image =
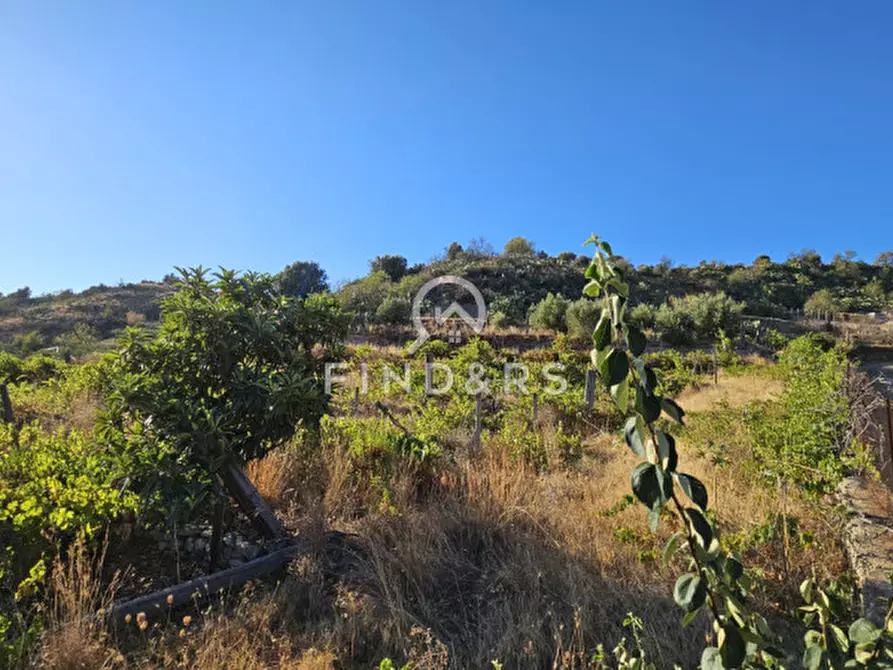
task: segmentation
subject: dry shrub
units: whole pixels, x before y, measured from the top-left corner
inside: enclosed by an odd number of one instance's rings
[[[128,311],[125,316],[126,322],[128,326],[135,326],[147,320],[145,314],[140,313],[132,311]]]

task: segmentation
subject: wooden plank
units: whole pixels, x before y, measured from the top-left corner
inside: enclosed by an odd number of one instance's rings
[[[279,539],[286,535],[283,525],[265,500],[241,470],[235,463],[231,463],[220,472],[221,478],[227,490],[242,510],[248,517],[255,529],[268,539]]]
[[[245,564],[186,582],[130,600],[114,603],[108,611],[107,620],[112,624],[123,624],[128,615],[135,619],[141,612],[149,619],[167,616],[170,610],[189,603],[196,599],[207,598],[223,590],[239,586],[252,579],[259,578],[273,573],[300,554],[310,550],[310,540],[303,540],[284,548],[245,563]]]

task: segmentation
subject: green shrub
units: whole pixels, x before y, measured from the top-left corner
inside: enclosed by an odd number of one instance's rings
[[[635,326],[642,330],[651,328],[655,325],[656,311],[654,307],[648,304],[640,303],[628,311],[627,320],[630,324]]]
[[[253,274],[240,275],[224,269],[209,281],[206,270],[184,270],[182,287],[163,302],[163,323],[153,340],[141,331],[129,328],[111,362],[110,387],[105,399],[108,408],[100,425],[102,437],[109,448],[132,459],[132,482],[150,502],[149,509],[167,523],[183,522],[208,500],[216,472],[233,462],[240,464],[257,457],[290,438],[298,424],[314,427],[329,405],[324,386],[324,367],[328,358],[340,355],[347,324],[333,297],[316,293],[301,301],[281,294],[270,276]]]
[[[23,362],[19,357],[7,352],[0,352],[0,383],[15,383],[21,377]]]
[[[46,355],[36,354],[25,359],[22,365],[20,377],[20,381],[25,381],[34,384],[45,382],[58,376],[66,367],[63,362],[55,358]]]
[[[411,314],[411,305],[408,300],[401,298],[392,296],[388,296],[381,302],[376,311],[376,321],[383,324],[390,325],[409,325]]]
[[[598,303],[587,298],[582,298],[569,304],[565,317],[568,334],[571,338],[577,341],[588,341],[591,337],[601,315],[602,309]]]
[[[569,301],[562,296],[557,294],[549,293],[544,299],[532,307],[529,316],[529,324],[535,328],[548,329],[558,331],[566,331],[565,315],[569,306]]]
[[[870,458],[865,446],[850,434],[850,401],[842,390],[848,364],[845,354],[836,349],[824,351],[820,339],[811,334],[792,340],[780,355],[780,365],[786,376],[785,388],[778,403],[764,403],[756,405],[745,415],[745,423],[751,433],[754,446],[754,456],[761,468],[761,472],[771,481],[781,479],[811,491],[830,491],[851,471],[869,467]]]

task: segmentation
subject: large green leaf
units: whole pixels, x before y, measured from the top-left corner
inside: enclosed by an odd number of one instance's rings
[[[681,425],[685,424],[683,419],[685,412],[674,400],[666,398],[661,398],[661,407],[672,419]]]
[[[804,652],[802,660],[803,667],[807,670],[818,670],[821,664],[823,652],[820,646],[807,646]]]
[[[859,618],[850,625],[849,632],[849,637],[855,644],[862,644],[873,643],[879,638],[883,631],[875,626],[871,621],[866,618]]]
[[[610,393],[616,405],[621,412],[626,413],[628,409],[629,395],[629,384],[628,377],[624,377],[621,382],[610,387]]]
[[[703,510],[707,509],[708,500],[708,496],[706,488],[698,479],[691,475],[680,473],[674,473],[680,486],[689,498],[699,507]]]
[[[700,665],[700,670],[725,670],[719,648],[714,647],[706,647],[702,653]]]
[[[641,417],[637,415],[628,419],[625,425],[624,432],[625,441],[630,449],[640,458],[645,459],[647,455],[643,440],[644,430]]]
[[[651,509],[662,502],[662,486],[657,468],[653,463],[642,462],[633,471],[631,475],[631,487],[633,492],[640,501]]]
[[[689,519],[693,532],[698,539],[701,545],[705,550],[709,550],[714,537],[713,529],[701,512],[695,508],[686,508],[685,512]]]
[[[661,407],[660,399],[656,396],[645,391],[642,386],[637,386],[636,397],[636,409],[642,416],[646,423],[651,423],[655,421],[660,417]]]
[[[745,661],[746,655],[746,647],[742,636],[737,627],[731,624],[727,624],[721,629],[720,640],[720,652],[724,668],[738,668]]]
[[[658,456],[662,466],[667,472],[674,472],[678,461],[678,457],[675,444],[675,440],[672,435],[667,434],[660,430],[656,431]]]
[[[633,326],[627,326],[626,331],[626,337],[629,348],[633,356],[637,357],[644,353],[647,344],[647,340],[643,333],[637,328]]]
[[[593,333],[593,338],[595,349],[600,350],[608,346],[611,342],[611,330],[612,324],[609,316],[606,311],[603,311],[600,319]]]
[[[705,601],[706,593],[706,586],[700,576],[694,573],[687,573],[678,577],[674,587],[674,600],[681,608],[687,611],[693,611],[701,607]]]
[[[648,394],[654,394],[657,384],[656,376],[653,370],[646,365],[645,361],[640,358],[635,358],[635,364],[636,372],[640,383]]]
[[[629,371],[629,361],[625,352],[613,348],[599,371],[608,387],[618,384],[622,381],[627,378]]]

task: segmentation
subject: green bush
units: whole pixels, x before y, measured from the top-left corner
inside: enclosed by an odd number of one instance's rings
[[[529,325],[535,328],[548,329],[556,331],[566,331],[565,315],[569,306],[569,301],[562,296],[557,294],[549,293],[544,299],[532,307],[529,316]]]
[[[46,355],[36,354],[25,359],[22,365],[19,380],[35,384],[45,382],[58,376],[66,367],[63,362],[55,358]]]
[[[568,334],[572,339],[579,341],[589,341],[602,313],[602,307],[596,302],[587,298],[582,298],[573,302],[568,306],[565,317]]]
[[[794,340],[781,352],[780,365],[786,376],[785,388],[778,403],[765,403],[754,406],[745,416],[745,423],[752,437],[755,458],[762,472],[771,482],[781,478],[809,491],[829,492],[850,472],[870,468],[870,458],[865,446],[850,435],[850,407],[848,397],[842,390],[848,364],[845,354],[836,349],[824,351],[820,340],[811,334]]]
[[[7,352],[0,352],[0,383],[15,383],[21,377],[23,362],[19,357]]]
[[[387,296],[378,307],[376,311],[376,321],[383,324],[390,325],[409,325],[411,314],[411,305],[409,301],[400,297]]]
[[[640,303],[628,311],[627,318],[627,322],[637,327],[641,330],[651,328],[655,325],[656,311],[654,307],[648,304]]]
[[[301,301],[280,294],[271,276],[252,274],[241,276],[225,269],[210,279],[202,268],[183,271],[182,288],[163,302],[163,321],[155,339],[136,329],[128,329],[111,363],[110,386],[100,428],[103,440],[111,450],[132,458],[132,484],[141,491],[150,509],[168,523],[184,522],[208,499],[215,473],[232,461],[239,464],[258,457],[290,437],[299,423],[312,428],[325,412],[329,401],[324,389],[325,361],[340,355],[346,328],[345,320],[332,296],[316,293]]]

